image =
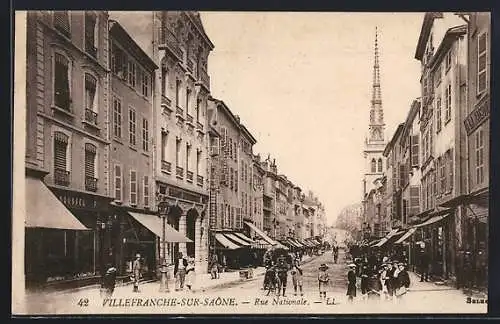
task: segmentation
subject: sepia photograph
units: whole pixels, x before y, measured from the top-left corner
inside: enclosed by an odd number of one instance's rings
[[[15,11],[14,70],[14,141],[12,236],[12,315],[38,315],[165,314],[170,316],[192,314],[486,314],[488,306],[488,276],[491,37],[490,12],[372,12],[104,11],[32,11]]]

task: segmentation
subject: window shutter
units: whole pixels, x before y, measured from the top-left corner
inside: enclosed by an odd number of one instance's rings
[[[418,167],[419,165],[419,135],[414,135],[413,137],[412,135],[411,146],[411,161],[412,161],[411,165],[415,167]]]
[[[87,150],[86,146],[85,153],[85,176],[91,178],[95,178],[95,158],[96,154],[95,151]]]
[[[454,167],[453,150],[449,150],[448,153],[448,159],[447,157],[448,165],[448,182],[447,180],[448,190],[452,191],[451,190],[453,189],[454,181]]]
[[[136,171],[131,170],[130,173],[130,204],[135,205],[137,204],[137,175]]]
[[[420,199],[420,190],[419,186],[411,186],[410,189],[410,215],[416,215],[419,213]]]
[[[69,137],[65,134],[61,132],[55,132],[54,135],[54,165],[55,169],[66,170],[67,164],[67,156],[66,152],[69,139]]]
[[[119,201],[123,200],[122,199],[122,179],[121,166],[119,165],[115,165],[115,199]]]
[[[406,179],[405,170],[405,164],[403,163],[399,165],[399,185],[400,187],[404,187],[405,183],[405,177]]]
[[[148,176],[144,176],[144,181],[143,185],[144,185],[143,191],[144,201],[144,206],[149,206],[149,180]]]

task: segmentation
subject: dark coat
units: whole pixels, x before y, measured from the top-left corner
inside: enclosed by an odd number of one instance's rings
[[[354,271],[352,270],[351,269],[348,273],[348,284],[347,291],[346,295],[349,296],[356,297],[356,275]]]
[[[399,284],[400,288],[401,287],[409,288],[410,284],[410,280],[408,272],[405,270],[404,270],[400,272],[398,276]]]

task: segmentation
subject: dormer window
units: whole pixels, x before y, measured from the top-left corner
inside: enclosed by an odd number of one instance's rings
[[[85,28],[85,51],[89,54],[95,58],[97,58],[98,30],[98,23],[97,16],[94,12],[85,11],[85,20],[84,24]]]

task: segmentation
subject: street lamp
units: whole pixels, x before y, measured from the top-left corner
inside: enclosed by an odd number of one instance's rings
[[[158,204],[158,213],[162,220],[162,248],[163,252],[162,259],[162,264],[160,270],[161,274],[160,283],[160,292],[169,292],[167,272],[168,270],[166,259],[166,218],[170,210],[170,205],[165,201],[160,201]]]

